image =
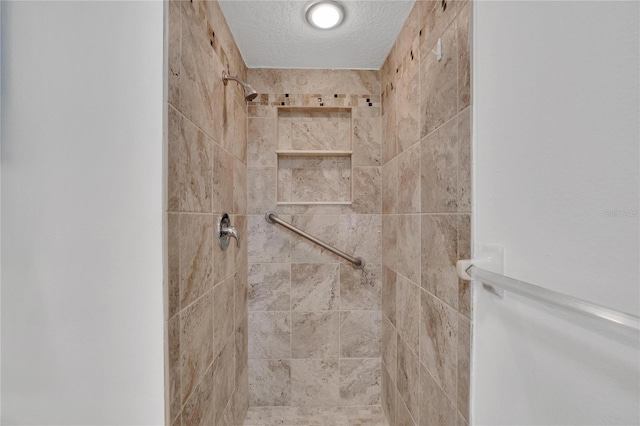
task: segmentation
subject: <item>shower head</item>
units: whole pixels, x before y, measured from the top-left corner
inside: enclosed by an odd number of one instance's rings
[[[247,83],[241,80],[236,76],[230,76],[227,72],[223,71],[222,78],[225,86],[228,82],[229,79],[235,81],[243,87],[245,94],[245,100],[250,101],[257,97],[257,91]]]

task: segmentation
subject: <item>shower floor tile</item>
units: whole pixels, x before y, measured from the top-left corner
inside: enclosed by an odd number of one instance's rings
[[[294,426],[388,426],[383,412],[380,406],[348,407],[281,407],[249,407],[243,426],[273,426],[277,425]]]

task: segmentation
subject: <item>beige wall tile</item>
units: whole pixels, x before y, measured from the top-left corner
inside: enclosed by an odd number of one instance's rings
[[[470,215],[460,215],[458,218],[458,260],[463,259],[471,259],[471,219]],[[469,281],[458,279],[458,311],[467,318],[471,318],[471,284]]]
[[[355,93],[362,94],[376,94],[380,92],[379,71],[357,70],[307,70],[285,69],[248,69],[248,82],[260,93],[287,93],[302,94],[306,93],[335,94]]]
[[[292,405],[305,406],[322,406],[339,405],[340,400],[339,385],[339,364],[337,359],[292,359],[291,364]]]
[[[398,87],[396,101],[396,127],[397,149],[398,153],[402,152],[417,143],[420,139],[420,92],[418,84],[418,74],[416,73],[403,85]],[[410,61],[417,64],[417,61]]]
[[[181,391],[181,379],[180,356],[180,329],[179,316],[175,316],[168,321],[167,330],[168,328],[168,364],[169,386],[168,390],[169,398],[169,418],[174,419],[179,415],[182,404]]]
[[[214,414],[213,395],[211,391],[214,385],[213,380],[213,372],[210,367],[203,376],[201,381],[190,397],[185,403],[181,415],[183,425],[206,426],[215,424]]]
[[[381,309],[381,299],[382,277],[381,265],[371,264],[366,264],[365,268],[361,270],[356,269],[349,265],[340,264],[340,310],[348,310],[369,309],[376,310]]]
[[[469,419],[470,387],[470,361],[471,339],[471,325],[469,320],[462,315],[458,315],[458,319],[457,366],[457,397],[456,401],[459,412],[463,415],[465,419]]]
[[[249,286],[249,311],[285,311],[290,309],[291,266],[287,263],[274,263],[272,264],[254,264],[250,265],[248,278]]]
[[[233,394],[235,375],[235,344],[233,339],[228,339],[225,345],[213,363],[213,396],[214,424],[218,424],[221,422],[224,410]]]
[[[340,401],[341,405],[350,406],[359,406],[376,405],[380,404],[380,396],[381,366],[379,357],[374,359],[345,359],[340,361]]]
[[[297,202],[351,202],[351,175],[352,171],[350,157],[333,156],[319,157],[280,156],[278,162],[279,178],[282,182],[284,177],[283,173],[287,172],[286,178],[290,178],[290,199],[285,198],[288,192],[286,187],[279,187],[285,190],[280,192],[278,201]]]
[[[387,99],[387,106],[382,116],[382,160],[383,164],[392,159],[397,154],[396,139],[396,99],[395,101],[396,90],[394,89]]]
[[[292,358],[300,359],[319,358],[338,358],[339,340],[339,312],[292,312]]]
[[[389,425],[395,425],[396,401],[396,394],[397,392],[395,384],[391,379],[385,365],[383,363],[381,370],[381,404],[387,421]]]
[[[399,392],[396,392],[396,426],[417,426],[417,421],[414,421],[408,408],[406,404],[402,398]]]
[[[398,221],[397,244],[398,248],[397,271],[414,282],[418,282],[420,278],[420,248],[421,244],[420,235],[420,215],[398,215]]]
[[[236,214],[247,215],[247,195],[248,191],[247,184],[247,166],[239,160],[234,158],[233,177],[233,213]]]
[[[181,50],[180,46],[181,40],[181,2],[176,0],[170,0],[168,4],[169,25],[168,26],[168,72],[168,102],[178,108],[180,107],[179,102],[179,92],[181,60],[180,56]]]
[[[172,318],[178,313],[180,306],[180,271],[179,267],[180,255],[180,227],[179,214],[175,213],[168,213],[167,218],[167,267],[168,271],[167,282],[167,298],[168,312],[167,317]]]
[[[348,311],[340,313],[340,353],[342,357],[349,358],[373,358],[380,357],[381,317],[381,311]]]
[[[419,345],[419,336],[418,319],[420,316],[420,296],[421,290],[417,285],[399,274],[397,278],[396,291],[396,298],[397,302],[396,313],[396,324],[399,334],[413,352],[418,353]]]
[[[457,178],[458,162],[457,131],[456,120],[451,120],[421,141],[421,201],[423,213],[457,212]]]
[[[395,271],[383,265],[382,286],[382,310],[384,314],[395,327],[396,321],[396,291],[397,275]]]
[[[343,247],[338,243],[340,222],[340,216],[334,215],[297,215],[292,217],[291,223],[295,226],[324,241],[337,247]],[[333,263],[337,260],[335,255],[321,248],[317,245],[298,236],[292,236],[291,261],[297,263]]]
[[[247,149],[247,163],[249,167],[253,167],[276,166],[276,121],[269,118],[248,118]]]
[[[261,360],[253,359],[249,361],[249,404],[252,406],[275,406],[290,405],[291,401],[291,369],[290,360]]]
[[[382,166],[382,214],[390,214],[397,213],[398,195],[398,165],[399,161],[397,157],[389,161]]]
[[[399,215],[383,215],[382,220],[382,260],[384,265],[392,269],[396,269],[398,262],[398,231]]]
[[[319,311],[337,310],[339,303],[339,265],[335,264],[294,264],[291,265],[291,310],[304,312]]]
[[[222,349],[225,343],[234,331],[234,304],[228,302],[234,299],[233,293],[234,291],[234,276],[230,276],[214,287],[213,292],[213,309],[214,313],[213,320],[213,338],[214,356],[217,356]]]
[[[457,412],[454,404],[449,399],[442,389],[427,370],[421,364],[420,379],[420,418],[421,424],[430,425],[452,426],[456,424],[456,416]]]
[[[213,257],[213,216],[197,214],[180,214],[180,306],[184,308],[211,288],[214,282]]]
[[[422,265],[422,287],[451,306],[457,309],[459,293],[459,281],[456,271],[456,263],[458,259],[458,217],[454,215],[422,215]]]
[[[249,312],[249,336],[248,340],[249,348],[249,359],[286,359],[291,358],[291,333],[290,312]]]
[[[398,156],[398,178],[397,213],[419,213],[421,208],[421,174],[420,170],[421,164],[420,144],[417,143]]]
[[[457,72],[458,55],[456,45],[456,35],[455,26],[451,26],[442,36],[443,50],[443,58],[439,62],[434,54],[428,54],[421,66],[420,73],[421,137],[425,136],[455,115],[458,111]]]
[[[248,279],[247,277],[248,273],[246,263],[238,267],[238,269],[234,275],[234,302],[235,322],[236,326],[245,321],[246,321],[248,314]]]
[[[460,11],[456,21],[458,57],[458,101],[459,111],[461,111],[471,104],[470,79],[471,70],[470,63],[470,46],[469,42],[470,24],[470,16],[471,2],[467,2],[465,6]]]
[[[458,168],[457,177],[457,204],[458,212],[465,213],[471,212],[471,109],[467,109],[458,115],[458,160],[457,164]]]
[[[455,310],[427,292],[423,291],[421,299],[420,338],[420,359],[442,388],[453,400],[456,393],[457,349],[458,344],[457,315]]]
[[[397,330],[384,315],[382,319],[381,350],[381,357],[390,379],[396,384],[397,378]]]
[[[233,211],[233,193],[234,184],[233,180],[234,172],[234,159],[231,154],[215,143],[213,149],[213,181],[212,190],[213,212],[225,212],[229,213]]]
[[[418,357],[409,347],[399,335],[398,339],[397,372],[397,389],[402,400],[412,417],[418,422],[419,408],[419,362]],[[400,418],[401,408],[397,407],[397,414]],[[397,400],[397,405],[402,405]]]
[[[276,167],[256,168],[248,167],[248,210],[250,214],[264,214],[268,211],[276,210]]]
[[[180,353],[182,396],[183,403],[189,399],[197,384],[213,360],[213,302],[211,293],[208,293],[180,313]]]
[[[340,229],[337,247],[344,247],[344,251],[357,257],[363,257],[365,261],[373,264],[378,263],[381,255],[381,241],[382,229],[381,216],[378,214],[351,214],[340,216]]]
[[[378,111],[374,118],[353,118],[353,138],[352,142],[353,154],[352,160],[354,166],[380,166],[382,162],[381,159],[381,118],[379,113],[379,109],[375,109]],[[356,108],[356,111],[364,110],[368,112],[369,108]],[[351,113],[355,116],[355,112]]]
[[[278,226],[274,224],[266,223],[264,213],[259,215],[252,215],[248,217],[248,235],[252,238],[249,242],[248,251],[249,263],[286,263],[290,261],[290,235]],[[286,215],[278,215],[282,220],[290,222],[291,218]]]
[[[353,199],[352,208],[355,213],[366,214],[379,214],[381,210],[382,199],[381,190],[381,167],[353,167]]]

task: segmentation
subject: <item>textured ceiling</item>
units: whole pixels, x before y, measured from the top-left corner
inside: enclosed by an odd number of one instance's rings
[[[318,69],[380,69],[413,5],[414,0],[346,0],[340,1],[345,9],[345,20],[338,28],[331,30],[321,30],[311,27],[304,18],[305,7],[312,1],[234,0],[221,0],[220,4],[227,21],[246,63],[249,68],[295,68]]]

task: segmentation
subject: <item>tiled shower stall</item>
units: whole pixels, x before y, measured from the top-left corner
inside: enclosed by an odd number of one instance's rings
[[[468,418],[470,324],[470,289],[455,274],[456,259],[470,256],[470,127],[469,2],[417,1],[381,70],[327,70],[247,69],[217,2],[173,1],[169,3],[169,113],[168,282],[169,425],[177,426],[264,424],[277,423],[314,424],[465,425]],[[362,270],[264,218],[268,211],[338,248],[367,262]],[[240,245],[221,250],[216,234],[217,221],[225,211],[240,234]],[[239,76],[257,89],[258,97],[246,103],[241,87],[221,82],[223,69]],[[444,55],[440,61],[431,52],[441,38]]]

